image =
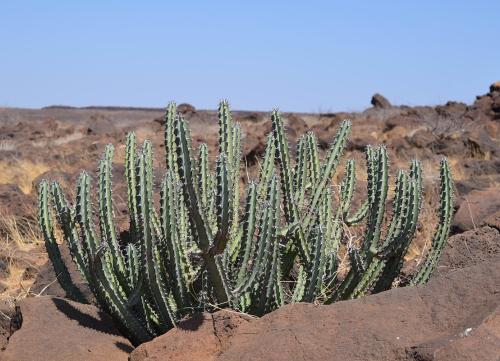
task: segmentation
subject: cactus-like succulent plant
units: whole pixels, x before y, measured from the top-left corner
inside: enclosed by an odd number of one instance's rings
[[[367,178],[367,200],[354,210],[352,204],[356,178],[354,160],[347,160],[344,177],[338,191],[333,188],[332,179],[340,162],[351,126],[349,121],[343,121],[324,158],[320,160],[318,144],[314,134],[308,132],[298,141],[296,155],[293,163],[285,135],[283,119],[277,110],[272,113],[272,131],[268,139],[259,179],[246,184],[244,201],[240,200],[241,128],[233,122],[228,102],[222,101],[219,107],[219,141],[215,169],[211,170],[206,143],[200,146],[196,156],[193,152],[188,124],[176,111],[175,103],[168,104],[165,120],[166,173],[160,187],[160,209],[153,206],[153,159],[151,142],[145,141],[138,153],[134,133],[127,135],[125,174],[127,184],[130,221],[130,241],[120,240],[114,220],[112,190],[112,169],[113,147],[108,145],[99,164],[97,184],[98,231],[94,223],[94,208],[91,201],[91,178],[85,171],[78,178],[76,203],[70,206],[59,184],[42,181],[39,190],[40,224],[45,238],[46,248],[60,283],[70,298],[85,302],[84,296],[74,284],[61,256],[54,234],[53,213],[56,218],[73,259],[100,307],[112,316],[122,331],[137,345],[173,328],[180,319],[196,310],[211,310],[226,307],[260,316],[287,303],[304,301],[330,303],[388,289],[400,273],[404,256],[415,233],[422,197],[421,163],[412,160],[408,171],[398,171],[390,220],[384,224],[389,179],[387,150],[383,146],[366,148]],[[427,256],[411,283],[425,283],[435,268],[448,236],[452,211],[452,180],[447,162],[444,158],[441,163],[440,221]],[[338,251],[343,247],[347,249],[351,267],[345,276],[338,277]],[[346,242],[346,229],[355,224],[365,225],[361,242]]]

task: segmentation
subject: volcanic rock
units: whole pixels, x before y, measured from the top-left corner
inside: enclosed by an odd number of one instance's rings
[[[478,327],[474,328],[471,327],[458,334],[422,344],[411,349],[409,353],[410,359],[417,361],[445,361],[449,360],[458,361],[468,361],[472,360],[485,361],[497,361],[500,354],[500,306],[493,313],[485,318]]]
[[[494,91],[500,92],[500,81],[498,81],[490,85],[490,91],[491,93],[496,92]]]
[[[152,341],[143,344],[134,350],[130,357],[130,361],[147,361],[160,360],[179,361],[183,360],[198,361],[206,361],[215,360],[222,352],[226,350],[231,336],[237,331],[239,327],[248,322],[249,318],[234,312],[222,310],[212,314],[205,313],[201,314],[196,314],[188,319],[180,323],[178,327],[163,335],[156,338]]]
[[[400,288],[355,300],[339,302],[329,306],[318,306],[311,304],[294,304],[288,305],[259,319],[248,320],[237,314],[217,313],[213,315],[198,315],[195,319],[136,349],[131,356],[132,361],[147,360],[312,360],[428,360],[419,356],[431,355],[430,360],[461,360],[455,356],[462,350],[474,360],[489,360],[498,350],[498,314],[500,283],[499,255],[492,254],[490,260],[471,267],[462,268],[459,272],[449,272],[433,279],[425,286]],[[484,229],[484,234],[476,236],[482,237],[493,232],[498,236],[497,230]],[[221,333],[219,316],[224,319]],[[455,261],[456,267],[466,264]],[[454,256],[448,255],[448,264]],[[450,340],[459,340],[452,344]]]
[[[31,288],[31,291],[36,294],[40,294],[61,297],[67,297],[65,292],[58,282],[51,262],[47,261],[40,269],[34,283]],[[61,253],[62,259],[66,266],[74,283],[80,290],[85,297],[87,301],[91,302],[94,301],[94,297],[87,284],[83,279],[71,257],[69,249],[66,243],[64,241],[59,247]]]
[[[429,146],[430,144],[436,140],[436,138],[430,131],[422,129],[415,132],[409,139],[409,143],[414,146],[418,148],[425,148]]]
[[[193,105],[186,103],[182,103],[177,106],[177,112],[184,115],[189,114],[195,113],[196,111],[195,107]]]
[[[488,160],[474,160],[470,159],[472,160],[467,160],[463,162],[463,167],[471,176],[475,177],[485,175],[500,175],[500,159]]]
[[[43,173],[37,177],[32,181],[32,191],[36,192],[42,180],[46,180],[50,182],[56,181],[64,188],[62,189],[67,189],[75,184],[76,177],[68,173],[57,170],[50,170]]]
[[[31,205],[34,199],[32,195],[28,195],[23,193],[19,186],[15,184],[0,184],[0,208],[3,209],[8,210],[10,214],[14,214],[20,218],[24,216],[25,217],[32,215]]]
[[[484,262],[488,262],[500,257],[500,235],[499,230],[488,226],[471,230],[452,236],[447,240],[447,244],[444,250],[436,272],[432,277],[439,277],[459,269],[476,265]]]
[[[487,217],[482,223],[483,226],[488,226],[494,228],[499,231],[500,231],[500,210],[496,212]]]
[[[37,361],[41,360],[62,361],[128,361],[128,355],[133,348],[129,341],[118,333],[109,317],[94,306],[81,304],[60,298],[44,296],[40,297],[28,298],[20,301],[17,307],[17,319],[22,320],[20,329],[11,336],[5,352],[1,355],[3,361]]]
[[[371,104],[374,106],[372,107],[383,109],[387,109],[392,107],[391,103],[382,95],[378,93],[377,93],[373,95],[371,99]]]
[[[498,260],[476,266],[432,280],[426,286],[401,288],[356,300],[337,303],[331,306],[316,306],[308,304],[300,304],[290,305],[241,327],[235,337],[231,339],[231,345],[219,360],[337,360],[401,360],[410,359],[411,350],[413,346],[451,335],[457,335],[470,328],[476,329],[484,319],[493,313],[498,305],[498,293],[500,289],[500,270],[497,266]],[[491,342],[483,342],[479,346],[484,347]]]
[[[465,196],[453,218],[452,227],[454,232],[459,232],[469,230],[479,226],[484,219],[500,210],[500,194],[497,188],[492,187],[480,190],[474,190]]]

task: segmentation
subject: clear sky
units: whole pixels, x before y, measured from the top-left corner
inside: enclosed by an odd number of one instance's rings
[[[500,0],[291,1],[105,1],[0,0],[0,106],[37,107],[53,104],[82,105],[163,106],[170,100],[188,102],[199,108],[215,108],[219,99],[228,97],[234,109],[270,110],[274,106],[286,111],[320,111],[361,110],[368,107],[371,95],[379,91],[395,104],[436,104],[451,100],[472,102],[477,94],[485,93],[492,82],[500,79]]]

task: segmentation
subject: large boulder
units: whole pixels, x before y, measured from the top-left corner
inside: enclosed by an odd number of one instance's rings
[[[155,360],[293,360],[463,360],[497,360],[491,356],[498,354],[498,313],[500,282],[499,254],[492,254],[488,261],[483,261],[471,267],[457,261],[455,270],[464,265],[460,272],[443,272],[424,286],[400,288],[355,300],[339,302],[329,306],[319,306],[311,304],[294,304],[288,305],[259,319],[247,319],[235,313],[221,312],[214,315],[199,315],[177,328],[136,349],[131,355],[132,361]],[[456,357],[463,351],[469,358]],[[448,263],[455,256],[447,255]],[[486,233],[493,233],[498,231],[486,229]],[[499,239],[489,240],[499,243]]]
[[[337,303],[331,306],[317,306],[309,304],[297,304],[286,306],[279,310],[241,327],[235,337],[231,338],[231,345],[219,360],[383,360],[400,360],[411,359],[411,351],[415,346],[445,337],[459,336],[466,330],[473,336],[483,320],[494,312],[499,303],[498,296],[500,289],[500,270],[497,257],[495,261],[464,269],[430,281],[427,286],[401,288],[356,300]],[[483,341],[479,346],[484,348],[488,343]]]
[[[482,190],[474,190],[467,194],[461,202],[457,211],[454,216],[452,224],[452,228],[454,232],[461,232],[475,228],[478,226],[489,216],[500,210],[500,193],[497,187],[492,187]]]
[[[41,360],[62,361],[127,361],[129,354],[133,348],[129,341],[118,333],[109,317],[94,306],[77,303],[61,298],[42,296],[43,297],[28,298],[18,302],[16,319],[20,321],[20,329],[11,336],[6,350],[1,356],[2,361],[37,361]]]
[[[464,199],[463,197],[470,193],[471,191],[476,190],[480,190],[488,188],[492,186],[490,178],[482,177],[483,178],[466,179],[460,180],[456,180],[455,183],[456,197],[455,204],[458,208],[461,203]]]
[[[477,178],[479,176],[491,176],[494,180],[495,176],[500,175],[500,159],[496,158],[498,159],[484,160],[471,159],[463,161],[463,168],[467,172],[469,176]]]
[[[408,137],[409,144],[417,148],[426,148],[428,147],[435,141],[436,137],[433,133],[428,130],[422,129],[415,131],[411,136]]]

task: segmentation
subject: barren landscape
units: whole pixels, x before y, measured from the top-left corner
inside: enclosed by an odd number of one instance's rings
[[[76,190],[76,180],[82,170],[87,170],[95,178],[97,163],[108,143],[115,145],[114,180],[115,214],[120,232],[128,228],[126,184],[123,178],[126,134],[133,130],[140,141],[150,138],[154,147],[155,188],[159,186],[164,170],[164,109],[105,107],[76,108],[56,106],[39,109],[0,108],[0,359],[13,361],[36,360],[409,360],[500,360],[500,168],[500,82],[496,82],[471,104],[451,102],[437,106],[394,106],[378,93],[372,99],[372,105],[361,113],[283,113],[292,154],[299,136],[310,130],[314,132],[323,151],[327,149],[341,121],[349,118],[352,122],[352,135],[342,162],[351,157],[363,164],[365,145],[386,144],[391,160],[391,174],[415,158],[422,160],[424,172],[424,200],[416,237],[405,257],[404,272],[411,273],[422,261],[436,225],[436,211],[439,201],[437,186],[440,159],[446,155],[451,166],[455,187],[455,211],[449,240],[437,269],[429,283],[422,286],[400,287],[374,295],[327,305],[299,303],[290,305],[259,318],[225,310],[212,314],[197,314],[165,334],[136,348],[116,330],[110,318],[93,305],[83,305],[66,299],[47,258],[37,218],[37,186],[42,179],[58,180],[73,201]],[[232,116],[242,127],[243,157],[247,166],[240,170],[242,184],[258,177],[267,136],[271,129],[269,112],[235,111]],[[217,111],[199,110],[188,104],[180,104],[178,110],[190,124],[195,148],[202,141],[214,150],[217,143]],[[354,200],[363,198],[366,187],[361,171]],[[74,265],[69,267],[73,277],[78,278]],[[70,265],[71,260],[67,251],[63,256]],[[84,292],[90,292],[80,283]]]

